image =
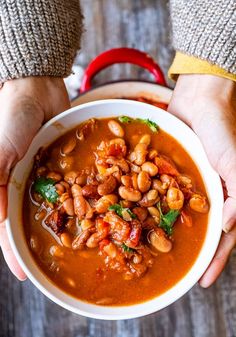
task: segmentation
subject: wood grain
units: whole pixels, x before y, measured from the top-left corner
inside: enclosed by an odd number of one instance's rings
[[[29,280],[21,284],[10,273],[1,256],[0,261],[0,337],[114,337],[236,337],[236,251],[234,251],[229,264],[216,284],[207,290],[202,289],[197,285],[182,298],[167,308],[157,313],[138,319],[114,322],[89,319],[75,315],[61,308],[49,300],[36,289]],[[82,50],[75,61],[84,66],[99,53],[110,48],[124,46],[134,47],[147,52],[155,58],[166,74],[174,54],[170,40],[170,22],[167,2],[163,0],[81,0],[84,11],[86,31],[83,39]],[[136,78],[149,79],[153,78],[147,72],[129,65],[118,65],[105,70],[96,78],[95,83],[102,83],[106,81],[124,78]]]

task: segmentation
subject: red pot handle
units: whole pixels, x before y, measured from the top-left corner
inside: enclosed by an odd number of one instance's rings
[[[137,65],[146,69],[150,71],[154,75],[156,83],[166,86],[166,82],[162,71],[159,66],[148,54],[132,48],[115,48],[117,49],[112,49],[104,52],[99,55],[94,59],[91,62],[85,70],[80,90],[80,93],[83,93],[91,88],[91,82],[94,76],[102,70],[111,65],[118,63],[129,63]]]

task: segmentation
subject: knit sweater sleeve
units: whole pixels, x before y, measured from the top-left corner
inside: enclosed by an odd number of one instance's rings
[[[173,42],[175,49],[188,55],[194,56],[207,61],[220,67],[232,74],[236,74],[236,0],[231,0],[170,0],[170,5],[173,30]]]
[[[70,74],[71,68],[76,52],[80,46],[80,38],[82,30],[82,15],[79,0],[0,0],[0,84],[8,80],[28,76],[53,76],[64,77]]]

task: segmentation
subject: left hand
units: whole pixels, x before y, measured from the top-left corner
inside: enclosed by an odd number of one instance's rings
[[[236,138],[236,83],[230,80],[211,75],[202,75],[194,74],[192,75],[180,75],[177,82],[168,110],[189,125],[199,137],[204,147],[209,160],[212,166],[218,173],[222,179],[227,191],[227,197],[224,204],[223,213],[223,231],[220,243],[216,253],[211,263],[199,282],[202,287],[209,287],[218,277],[224,268],[232,250],[236,243]]]
[[[10,269],[19,280],[25,280],[26,276],[15,257],[11,248],[5,226],[5,220],[7,216],[7,187],[10,171],[21,158],[25,155],[32,140],[43,123],[62,111],[70,107],[67,93],[64,84],[63,79],[54,77],[39,76],[37,77],[29,77],[7,81],[0,90],[0,160],[0,245],[5,259]]]

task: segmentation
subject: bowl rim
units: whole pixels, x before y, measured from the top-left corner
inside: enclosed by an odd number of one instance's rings
[[[12,205],[10,201],[15,192],[17,193],[20,200],[20,191],[16,192],[16,187],[13,181],[19,166],[18,163],[12,172],[8,187],[8,217],[6,221],[7,232],[12,249],[20,265],[28,277],[36,287],[50,299],[64,308],[81,315],[92,318],[109,320],[128,319],[135,318],[147,315],[166,307],[180,298],[188,291],[190,290],[199,279],[210,263],[214,255],[219,242],[222,230],[221,226],[216,226],[214,234],[214,240],[208,247],[208,255],[204,255],[205,260],[201,259],[201,266],[199,263],[199,259],[206,245],[209,228],[209,223],[206,235],[205,240],[197,258],[187,273],[172,287],[160,295],[144,302],[132,305],[114,306],[101,306],[76,299],[72,296],[66,293],[46,278],[44,273],[37,267],[40,272],[44,277],[44,281],[39,281],[35,274],[35,266],[28,266],[27,263],[21,255],[19,248],[19,243],[15,240],[14,223],[12,214],[16,207]],[[214,189],[218,199],[218,204],[214,207],[216,214],[215,219],[222,219],[223,195],[220,179],[216,172],[213,170],[208,161],[199,139],[189,127],[176,117],[158,107],[152,106],[146,103],[123,99],[106,99],[82,104],[71,108],[54,117],[45,124],[39,131],[33,140],[26,154],[20,163],[24,163],[26,156],[30,151],[33,146],[48,129],[68,116],[81,110],[84,111],[83,121],[87,120],[86,113],[86,109],[112,105],[111,115],[103,116],[101,114],[100,118],[116,116],[124,114],[114,113],[113,107],[121,106],[126,107],[132,106],[137,108],[142,107],[147,115],[146,108],[150,113],[157,114],[156,119],[160,118],[161,115],[170,120],[181,129],[185,129],[187,133],[198,146],[205,160],[204,164],[208,169],[214,179]],[[191,274],[192,279],[187,282],[182,282],[188,279],[191,272],[197,263],[199,266],[197,272]],[[64,132],[59,132],[58,137],[73,127],[65,128]],[[203,179],[202,171],[199,166],[194,160],[195,164],[198,168]],[[183,144],[181,144],[187,152],[192,158],[192,154],[186,148]],[[209,187],[204,180],[206,189],[209,197]],[[171,291],[171,296],[165,299],[166,295]],[[171,134],[177,141],[181,143],[177,137]],[[84,310],[83,307],[90,308],[90,311]],[[27,256],[31,254],[28,247]],[[209,219],[213,216],[210,210]],[[155,303],[159,299],[159,306]],[[75,126],[81,122],[75,122]],[[179,290],[174,293],[173,289]],[[183,287],[178,286],[183,283]],[[167,130],[161,126],[164,131]],[[76,308],[75,301],[78,305]],[[22,206],[22,199],[20,203]],[[28,173],[25,179],[28,177]],[[59,295],[65,295],[60,297]],[[128,113],[127,115],[132,116]]]

